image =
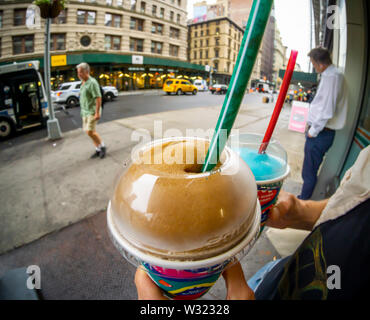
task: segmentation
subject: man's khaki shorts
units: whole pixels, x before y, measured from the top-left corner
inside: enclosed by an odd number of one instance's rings
[[[97,120],[95,120],[94,115],[89,115],[85,117],[82,117],[83,129],[85,131],[95,131],[96,127]]]

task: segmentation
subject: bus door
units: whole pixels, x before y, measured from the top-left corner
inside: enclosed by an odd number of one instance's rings
[[[12,79],[13,96],[15,116],[17,120],[17,127],[22,129],[28,128],[42,124],[43,121],[42,116],[41,99],[38,80],[36,73],[33,72],[28,74],[13,78]]]

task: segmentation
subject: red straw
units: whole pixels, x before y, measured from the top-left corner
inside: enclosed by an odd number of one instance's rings
[[[279,94],[274,110],[264,137],[261,145],[259,149],[259,154],[264,153],[268,145],[272,135],[285,100],[288,88],[293,74],[296,61],[298,53],[298,51],[292,50],[284,77],[283,82]]]

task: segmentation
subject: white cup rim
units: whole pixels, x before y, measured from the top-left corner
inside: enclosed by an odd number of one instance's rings
[[[111,206],[111,202],[109,202],[107,210],[107,222],[108,230],[115,241],[115,245],[125,250],[130,254],[137,258],[141,261],[146,262],[152,265],[158,266],[163,268],[183,270],[186,269],[197,269],[207,267],[211,267],[229,260],[235,256],[247,246],[255,241],[260,230],[261,214],[261,207],[258,199],[256,205],[255,219],[252,226],[243,240],[234,247],[226,252],[211,258],[193,261],[180,261],[168,260],[147,254],[137,249],[121,236],[113,221]]]

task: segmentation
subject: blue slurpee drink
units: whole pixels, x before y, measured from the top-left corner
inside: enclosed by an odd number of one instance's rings
[[[256,180],[259,202],[260,200],[262,214],[261,219],[261,233],[268,218],[269,211],[275,204],[282,186],[285,178],[289,175],[290,169],[287,163],[287,154],[283,147],[275,140],[271,140],[266,150],[262,155],[258,153],[263,137],[262,135],[249,133],[244,133],[237,136],[238,139],[232,139],[236,137],[231,135],[230,143],[231,147],[247,164],[250,168]]]

